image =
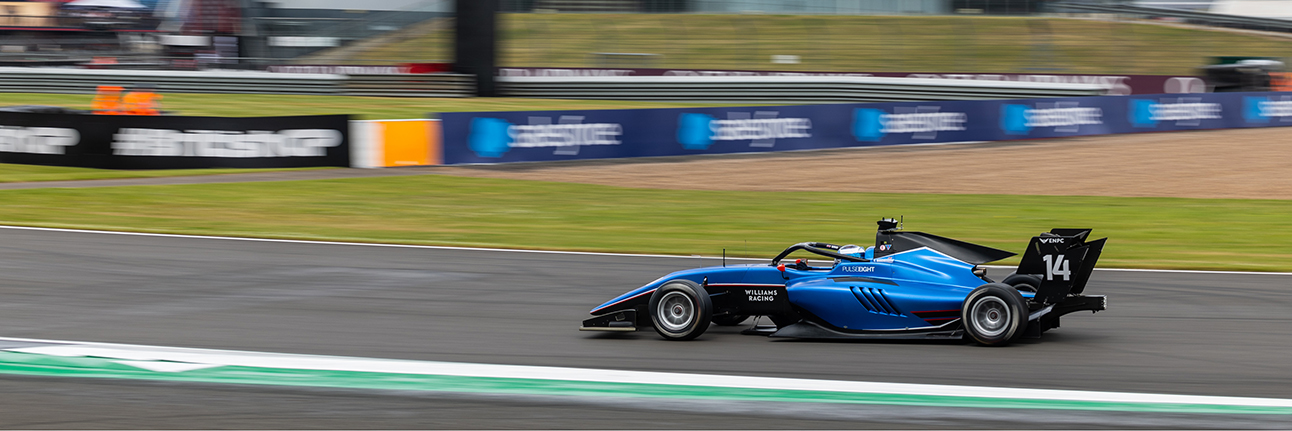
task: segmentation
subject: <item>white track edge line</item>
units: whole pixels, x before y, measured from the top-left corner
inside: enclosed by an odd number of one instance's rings
[[[1140,404],[1149,403],[1276,407],[1292,407],[1292,399],[1069,390],[874,382],[639,371],[516,365],[404,360],[205,349],[0,337],[0,341],[48,343],[53,345],[10,348],[5,351],[75,357],[88,353],[93,357],[132,360],[156,360],[266,368],[412,374],[496,378],[712,387],[932,396],[1023,399],[1059,401],[1104,402]]]
[[[171,238],[222,240],[298,244],[331,245],[421,249],[499,252],[620,257],[635,257],[721,260],[725,257],[690,255],[692,256],[572,251],[516,249],[500,248],[399,244],[309,240],[299,240],[264,238],[171,234],[83,229],[53,228],[22,226],[0,225],[0,229],[79,233]],[[1203,274],[1260,275],[1292,276],[1292,272],[1225,271],[1116,268],[1094,268],[1098,271]],[[766,261],[769,259],[729,257],[724,258],[728,260]],[[1009,269],[1015,267],[994,265],[980,265],[986,268]]]
[[[479,247],[445,246],[380,243],[309,240],[300,240],[265,238],[152,233],[142,232],[112,231],[82,229],[52,228],[20,226],[0,225],[0,229],[41,231],[75,233],[86,233],[131,236],[194,239],[225,240],[238,241],[301,244],[353,246],[445,250],[527,253],[544,254],[579,255],[625,257],[674,258],[687,259],[722,259],[722,257],[639,254],[619,253],[516,249]],[[726,257],[730,260],[767,260],[763,259]]]

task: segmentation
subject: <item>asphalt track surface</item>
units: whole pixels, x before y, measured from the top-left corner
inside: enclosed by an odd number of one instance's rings
[[[1097,271],[1086,292],[1110,296],[1108,312],[1071,315],[1042,339],[998,349],[961,343],[796,341],[737,335],[738,328],[714,328],[694,342],[666,342],[650,331],[625,335],[578,332],[578,323],[594,305],[670,271],[716,263],[692,258],[554,254],[262,242],[0,229],[0,336],[382,358],[933,384],[1292,398],[1292,362],[1285,357],[1292,340],[1287,311],[1292,305],[1292,275]],[[1135,427],[1288,428],[1287,416],[1155,414],[705,402],[681,400],[637,401],[395,392],[0,376],[0,428],[738,428],[1131,428]]]

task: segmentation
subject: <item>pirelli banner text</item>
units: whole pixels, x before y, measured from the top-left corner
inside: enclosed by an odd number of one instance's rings
[[[975,142],[1147,132],[1281,126],[1292,126],[1292,95],[1277,93],[1250,93],[1171,94],[1037,99],[745,107],[582,111],[552,111],[457,113],[442,114],[444,164],[485,163],[778,151],[886,145]]]
[[[344,167],[350,164],[348,129],[349,117],[344,115],[246,118],[155,116],[111,116],[64,114],[0,113],[0,163],[12,163],[118,169],[259,168],[335,166]]]

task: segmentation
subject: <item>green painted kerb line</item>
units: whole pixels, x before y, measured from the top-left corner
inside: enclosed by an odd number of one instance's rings
[[[1277,407],[1189,404],[1110,402],[887,394],[799,390],[731,388],[722,387],[509,378],[472,377],[437,375],[229,366],[219,366],[183,371],[156,371],[110,359],[87,357],[67,357],[15,352],[0,352],[0,373],[7,374],[58,377],[98,378],[308,387],[469,393],[599,397],[692,399],[746,401],[855,404],[1008,409],[1040,409],[1166,413],[1292,415],[1292,407]],[[158,368],[180,363],[154,362]]]

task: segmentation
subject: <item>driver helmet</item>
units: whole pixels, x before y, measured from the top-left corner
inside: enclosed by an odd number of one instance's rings
[[[838,253],[845,255],[856,257],[861,257],[866,252],[862,247],[852,244],[848,244],[843,246],[839,248]]]

